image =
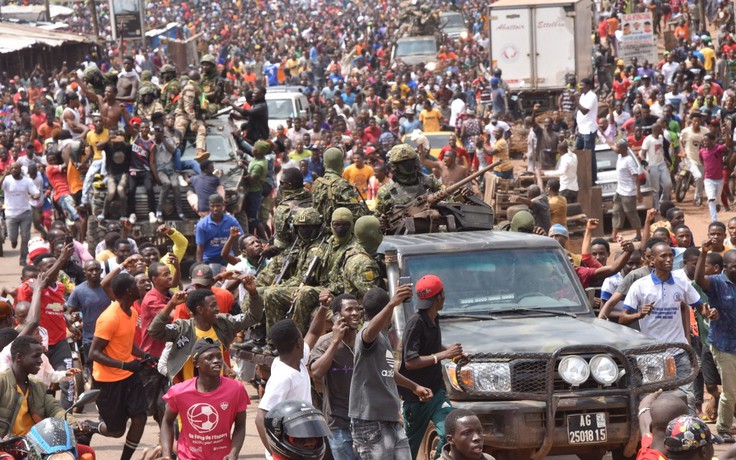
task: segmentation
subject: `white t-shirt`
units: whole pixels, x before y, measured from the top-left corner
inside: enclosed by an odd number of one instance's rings
[[[300,370],[298,371],[291,367],[281,362],[279,358],[274,359],[271,369],[271,376],[266,385],[264,393],[258,407],[266,411],[270,411],[274,406],[283,401],[288,400],[297,400],[311,402],[311,390],[310,377],[306,366],[309,358],[310,350],[305,342],[303,358],[300,363]]]
[[[544,175],[560,178],[560,191],[565,190],[578,191],[579,189],[577,178],[577,174],[578,160],[576,154],[569,150],[560,159],[557,169],[553,171],[547,171]]]
[[[449,123],[451,127],[455,126],[458,115],[464,113],[466,109],[466,104],[461,98],[457,98],[452,101],[450,106],[451,112]]]
[[[623,130],[623,126],[625,122],[632,118],[631,114],[629,112],[623,111],[619,115],[618,113],[614,111],[614,124],[615,122],[616,127],[619,132]]]
[[[648,135],[643,141],[641,150],[646,153],[646,160],[650,167],[657,166],[665,162],[663,145],[663,138],[661,135],[655,138],[653,135]]]
[[[688,278],[677,272],[673,272],[668,280],[664,281],[659,280],[653,273],[634,282],[624,301],[624,309],[630,313],[636,312],[646,304],[653,304],[653,312],[639,320],[641,332],[663,342],[680,343],[688,343],[683,326],[681,312],[681,301],[691,306],[695,306],[701,303],[700,296]]]
[[[579,100],[579,104],[588,110],[587,114],[583,114],[579,109],[576,114],[576,119],[578,126],[578,130],[580,134],[588,134],[595,133],[598,129],[597,121],[598,109],[598,98],[594,91],[592,90],[580,95]]]
[[[606,278],[603,282],[601,288],[601,300],[604,302],[608,301],[613,295],[623,281],[623,277],[619,272]],[[624,305],[623,299],[621,300],[613,307],[612,311],[621,312],[623,311]]]
[[[637,191],[636,182],[638,179],[639,169],[637,164],[632,155],[631,154],[624,156],[619,156],[616,163],[617,183],[616,193],[619,195],[628,197],[635,196]]]
[[[662,65],[661,72],[664,75],[666,84],[672,84],[674,74],[679,69],[679,64],[673,61],[672,63],[666,62]]]
[[[2,184],[2,188],[5,193],[5,200],[4,204],[6,217],[16,217],[31,209],[31,195],[40,195],[40,192],[34,183],[30,178],[24,176],[17,180],[8,174]]]

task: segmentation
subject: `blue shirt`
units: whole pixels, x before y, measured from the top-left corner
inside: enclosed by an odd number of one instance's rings
[[[76,287],[68,299],[67,304],[75,310],[81,312],[83,320],[83,328],[82,332],[83,340],[83,344],[91,344],[94,336],[96,321],[101,314],[112,302],[102,287],[91,288],[86,281]]]
[[[242,235],[244,233],[237,220],[232,216],[228,214],[224,214],[222,219],[219,224],[213,221],[210,214],[201,219],[196,226],[196,234],[195,238],[196,244],[204,246],[203,257],[203,263],[216,263],[226,265],[226,262],[221,255],[221,251],[230,234],[230,228],[235,227],[239,229]]]
[[[727,353],[736,354],[736,284],[730,281],[725,274],[721,274],[709,276],[710,286],[706,293],[710,302],[710,306],[718,310],[719,316],[718,320],[711,320],[708,338],[708,343],[717,349]]]

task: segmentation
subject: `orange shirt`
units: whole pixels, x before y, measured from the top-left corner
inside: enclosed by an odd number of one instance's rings
[[[109,358],[123,362],[128,362],[133,360],[132,354],[138,314],[135,309],[131,309],[130,317],[125,313],[117,301],[114,301],[97,319],[94,336],[109,342],[102,351]],[[93,366],[93,378],[98,381],[105,382],[114,382],[124,380],[133,374],[120,368],[109,367],[94,361]]]
[[[217,301],[220,313],[226,314],[230,312],[234,303],[234,297],[232,293],[225,289],[213,286],[211,289]],[[185,303],[183,303],[176,306],[174,312],[174,320],[181,319],[191,319],[191,314]]]
[[[71,194],[75,194],[83,189],[83,177],[79,171],[76,167],[73,162],[70,161],[68,165],[67,172],[67,180]]]

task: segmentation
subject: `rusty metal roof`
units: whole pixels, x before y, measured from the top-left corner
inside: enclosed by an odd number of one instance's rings
[[[7,23],[0,23],[0,54],[8,53],[40,45],[51,47],[57,47],[69,42],[80,43],[97,43],[96,37],[72,33],[47,30],[37,27]]]

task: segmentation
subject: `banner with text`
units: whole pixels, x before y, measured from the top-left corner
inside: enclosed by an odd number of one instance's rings
[[[624,60],[628,66],[632,57],[637,57],[639,64],[646,60],[653,65],[658,62],[657,45],[653,31],[653,22],[651,13],[647,12],[646,13],[624,14],[621,21],[622,27],[622,31],[618,47],[618,57]]]

